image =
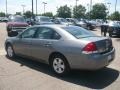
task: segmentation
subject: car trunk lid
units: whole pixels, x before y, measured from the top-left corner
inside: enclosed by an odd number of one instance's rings
[[[113,47],[112,44],[112,40],[110,38],[97,36],[92,36],[90,37],[85,37],[81,39],[85,40],[90,41],[90,42],[95,43],[95,44],[97,48],[98,53],[103,54],[111,51]]]

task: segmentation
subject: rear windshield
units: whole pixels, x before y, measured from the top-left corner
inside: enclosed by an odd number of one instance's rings
[[[75,26],[71,26],[67,27],[63,27],[61,28],[65,30],[74,36],[75,37],[79,39],[80,38],[90,37],[94,37],[98,36],[89,31],[83,28]]]
[[[17,22],[25,22],[25,19],[22,17],[14,17],[10,19],[10,21]]]
[[[43,17],[39,19],[42,21],[45,22],[50,22],[50,19],[46,17]]]

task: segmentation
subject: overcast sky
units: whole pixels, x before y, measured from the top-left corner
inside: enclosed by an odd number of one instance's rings
[[[47,2],[46,8],[46,12],[53,12],[55,14],[58,6],[59,7],[62,5],[68,4],[66,5],[74,7],[73,6],[75,5],[75,1],[77,0],[37,0],[38,2],[38,13],[42,13],[44,12],[43,7],[43,3],[41,2]],[[31,10],[31,1],[33,0],[8,0],[6,1],[8,1],[8,13],[10,13],[14,14],[16,12],[22,12],[23,10],[21,5],[25,4],[23,5],[27,6],[25,7],[25,11],[30,10]],[[96,3],[106,3],[110,2],[111,4],[110,13],[111,11],[111,13],[115,11],[115,0],[93,0],[93,5]],[[4,0],[0,0],[0,12],[3,11],[1,12],[5,12],[5,1],[7,0]],[[79,0],[78,3],[79,4],[81,4],[86,7],[87,10],[88,8],[87,4],[91,3],[90,2],[90,0]],[[120,10],[120,0],[118,0],[117,9],[119,12]],[[34,13],[35,11],[35,6],[36,0],[34,0]]]

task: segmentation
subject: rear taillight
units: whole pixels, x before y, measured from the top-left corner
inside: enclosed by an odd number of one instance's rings
[[[83,49],[83,53],[86,54],[97,53],[98,52],[97,49],[96,44],[92,42],[90,43],[88,43]]]

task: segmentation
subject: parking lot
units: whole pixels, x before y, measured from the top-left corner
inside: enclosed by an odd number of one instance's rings
[[[120,78],[119,74],[120,70],[120,47],[120,38],[114,37],[112,38],[114,47],[115,47],[116,51],[116,57],[114,61],[106,68],[95,72],[91,72],[76,70],[78,71],[72,71],[70,75],[63,77],[59,77],[54,74],[51,70],[49,66],[44,64],[33,61],[23,58],[18,57],[15,59],[11,60],[6,57],[6,53],[4,49],[4,44],[5,38],[7,38],[6,28],[6,24],[4,23],[0,23],[0,90],[77,90],[96,89],[117,90],[120,88]],[[96,31],[91,31],[93,32],[99,35],[100,35],[100,30],[98,29],[94,30]]]

